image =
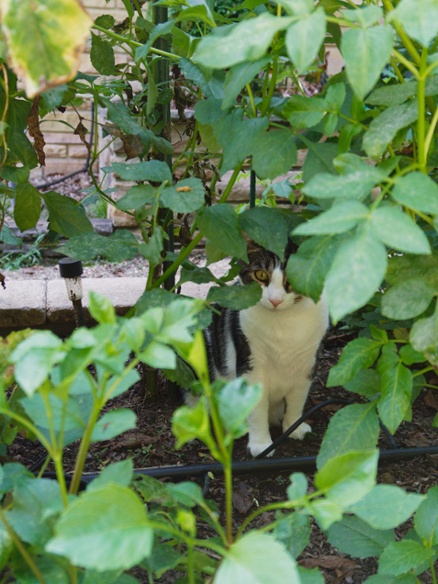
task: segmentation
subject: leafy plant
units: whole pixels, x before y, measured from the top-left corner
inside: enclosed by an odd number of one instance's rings
[[[6,536],[35,569],[62,570],[75,582],[76,565],[85,570],[112,570],[116,582],[120,572],[141,561],[150,574],[180,566],[191,583],[213,573],[215,582],[247,579],[267,581],[260,547],[297,581],[321,580],[298,569],[285,548],[296,554],[307,544],[309,515],[314,516],[336,546],[348,553],[380,556],[379,571],[369,582],[413,582],[428,568],[435,582],[436,532],[436,487],[423,498],[386,485],[374,485],[379,418],[393,434],[411,414],[413,402],[437,366],[437,199],[436,171],[438,0],[363,1],[339,0],[283,0],[273,3],[246,2],[236,11],[220,13],[210,1],[198,3],[164,0],[171,17],[158,23],[140,2],[124,2],[128,19],[119,25],[108,15],[101,15],[92,26],[92,62],[100,75],[112,75],[111,82],[53,67],[32,58],[32,48],[19,40],[32,26],[45,32],[38,37],[53,50],[60,21],[43,22],[28,2],[18,14],[16,1],[1,4],[1,17],[11,63],[31,92],[43,91],[38,99],[18,89],[15,75],[6,67],[6,50],[3,44],[1,102],[3,200],[15,195],[15,219],[21,230],[35,225],[43,202],[48,207],[51,230],[71,238],[60,249],[83,260],[99,255],[116,261],[142,254],[149,262],[149,276],[134,319],[120,325],[94,304],[100,329],[78,332],[65,345],[50,335],[33,335],[12,354],[17,383],[27,395],[18,403],[5,399],[3,412],[43,440],[55,465],[60,504],[49,508],[44,520],[55,522],[34,540],[22,527],[15,511],[15,527],[4,510]],[[258,301],[257,289],[223,286],[235,274],[235,260],[246,259],[246,236],[282,256],[289,234],[301,245],[286,267],[293,288],[315,300],[324,292],[334,324],[362,310],[361,336],[348,344],[329,377],[328,386],[343,386],[363,397],[363,403],[347,407],[333,417],[320,449],[315,491],[308,494],[304,475],[293,476],[287,501],[274,506],[280,515],[266,533],[244,533],[254,516],[245,521],[237,534],[231,533],[231,444],[245,429],[246,408],[256,401],[257,389],[239,383],[209,386],[199,334],[192,339],[193,313],[185,340],[160,336],[163,319],[179,321],[170,295],[159,288],[181,269],[180,281],[214,282],[209,298],[240,309]],[[177,411],[172,425],[179,444],[195,438],[202,440],[224,467],[226,490],[224,527],[195,486],[164,487],[145,479],[133,485],[150,505],[146,514],[138,496],[131,491],[129,469],[116,470],[98,492],[91,489],[70,501],[62,474],[62,449],[65,436],[80,437],[79,416],[70,415],[66,377],[62,373],[68,351],[77,351],[96,422],[109,380],[125,371],[124,361],[130,351],[156,368],[178,363],[169,344],[197,371],[202,391],[197,407]],[[26,126],[56,107],[73,105],[87,95],[107,110],[109,123],[104,128],[110,139],[121,138],[128,158],[139,162],[114,163],[103,170],[133,184],[117,203],[90,170],[96,192],[108,203],[132,214],[141,228],[142,242],[122,230],[106,240],[93,233],[80,205],[56,193],[41,194],[27,181],[43,150],[23,133]],[[111,554],[86,556],[77,543],[76,521],[93,510],[100,496],[115,512],[102,518],[103,532],[118,533],[124,514],[115,501],[126,507],[130,533],[140,535],[131,555],[112,554],[112,536],[101,544]],[[278,206],[266,194],[256,207],[236,210],[227,200],[242,170],[251,168],[282,202],[296,202],[290,179],[272,182],[295,165],[299,150],[305,151],[299,213]],[[195,104],[187,145],[173,162],[164,107],[173,98],[168,82],[154,73],[173,64],[173,96],[181,113],[186,103]],[[327,45],[336,44],[345,62],[345,70],[330,79],[317,95],[307,95],[303,78],[307,73],[319,79]],[[221,281],[189,262],[191,251],[205,238],[208,262],[232,255],[231,272]],[[20,489],[22,479],[46,489],[22,471],[5,469],[6,492],[13,490],[12,516],[24,494]],[[220,539],[198,540],[194,504]],[[87,425],[71,490],[74,498],[92,431]],[[414,513],[414,529],[401,541],[395,541],[392,530]],[[83,26],[83,17],[66,11],[65,26]],[[26,354],[36,373],[24,372],[16,355]],[[130,60],[115,66],[114,48],[123,48]],[[66,83],[53,89],[34,86],[39,79]],[[218,178],[229,170],[231,179],[221,193],[217,187]],[[121,353],[114,357],[106,343],[113,334]],[[2,241],[14,239],[1,214]],[[175,235],[181,241],[181,252],[174,254],[169,243]],[[120,429],[134,420],[126,413],[117,416]],[[63,0],[58,7],[76,10],[76,0]],[[220,559],[199,556],[199,548],[212,550]],[[95,362],[99,389],[86,366]],[[93,165],[101,147],[95,142],[91,157]],[[66,413],[58,419],[59,399]],[[50,0],[41,1],[41,8],[52,8]],[[71,50],[70,34],[62,57]],[[98,577],[81,573],[82,581]],[[40,399],[45,405],[31,410]]]

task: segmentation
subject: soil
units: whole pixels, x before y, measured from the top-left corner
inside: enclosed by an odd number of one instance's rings
[[[195,441],[176,451],[174,438],[171,432],[171,416],[181,402],[161,379],[155,396],[142,380],[112,403],[112,407],[129,407],[138,415],[137,428],[110,441],[97,443],[91,447],[87,460],[85,472],[98,472],[112,462],[132,457],[135,468],[176,465],[196,465],[214,462],[206,448]],[[310,568],[317,567],[322,572],[326,583],[361,583],[377,571],[377,562],[373,559],[360,560],[343,554],[328,544],[324,536],[314,524],[310,544],[299,558],[299,564]],[[292,466],[288,471],[237,475],[234,480],[234,519],[236,528],[255,507],[285,499],[289,475],[296,470]],[[378,482],[397,485],[410,492],[423,493],[438,483],[438,455],[421,455],[409,460],[397,460],[380,464]],[[438,409],[437,393],[424,389],[414,404],[412,422],[402,424],[394,437],[400,448],[431,446],[438,445],[438,431],[432,428],[432,420]],[[353,336],[334,329],[327,337],[320,355],[313,385],[305,410],[331,397],[352,399],[352,395],[339,388],[327,389],[325,385],[329,369],[336,363],[343,346]],[[316,455],[331,417],[342,405],[331,405],[316,412],[309,421],[313,431],[302,442],[288,439],[277,448],[273,458],[296,457]],[[43,463],[45,452],[38,443],[19,437],[9,449],[9,456],[36,472]],[[100,277],[110,275],[141,275],[144,266],[135,260],[115,265],[102,264],[88,267],[88,277]],[[54,277],[50,271],[58,268],[35,266],[12,273],[8,272],[7,276],[32,279]],[[223,500],[223,482],[221,476],[214,476],[210,481],[207,497],[215,500],[221,508]],[[235,442],[234,461],[242,461],[250,458],[246,448],[246,437]],[[65,453],[65,470],[70,473],[73,469],[77,445],[70,445]],[[385,450],[394,446],[382,431],[379,447]],[[177,577],[170,572],[159,581],[165,584],[173,583]],[[259,517],[259,526],[274,519],[269,513]],[[419,577],[420,582],[428,584],[433,581],[428,573]],[[406,533],[409,523],[396,530],[398,534]],[[147,582],[146,575],[135,574],[143,582]],[[311,485],[313,472],[306,472]],[[195,478],[203,487],[204,479]]]

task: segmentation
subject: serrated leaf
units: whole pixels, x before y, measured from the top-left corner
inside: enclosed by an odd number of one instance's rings
[[[319,199],[357,199],[362,200],[369,195],[371,189],[381,181],[385,176],[383,172],[377,168],[364,163],[364,164],[345,174],[337,175],[326,173],[319,173],[312,177],[308,183],[304,186],[303,191],[306,195]]]
[[[394,533],[390,530],[382,530],[373,528],[360,518],[352,516],[345,516],[341,522],[336,523],[329,528],[328,535],[328,541],[343,553],[349,554],[353,557],[364,558],[375,556],[379,556],[383,551],[385,547],[394,541]]]
[[[355,200],[347,200],[343,201],[335,202],[331,208],[306,222],[299,225],[294,231],[294,235],[304,235],[333,234],[342,233],[350,230],[356,226],[360,221],[367,218],[369,211],[366,206]]]
[[[128,487],[132,481],[133,475],[133,468],[134,468],[132,459],[127,459],[113,463],[112,463],[105,467],[94,480],[87,485],[87,491],[95,490],[109,484],[119,484]]]
[[[158,200],[159,190],[148,184],[142,184],[131,187],[117,202],[117,208],[123,211],[137,210],[146,205],[154,205]]]
[[[318,124],[323,118],[327,110],[326,104],[324,100],[318,97],[310,97],[310,98],[299,95],[292,95],[287,101],[281,112],[283,117],[287,119],[294,128],[301,129],[310,128]]]
[[[380,376],[375,369],[360,369],[357,373],[350,381],[343,384],[344,388],[352,392],[366,397],[371,400],[376,398],[376,396],[380,393],[381,385],[381,381]]]
[[[391,543],[383,552],[379,561],[379,574],[385,575],[398,576],[410,571],[420,566],[432,556],[432,550],[427,549],[418,542],[413,540],[405,540]]]
[[[373,339],[362,337],[349,342],[343,350],[340,358],[338,362],[330,371],[327,383],[328,387],[332,387],[338,385],[343,385],[353,379],[357,372],[362,369],[366,369],[372,366],[377,358],[382,347],[382,343]]]
[[[434,366],[438,366],[438,315],[436,311],[431,317],[421,319],[414,323],[410,333],[410,341],[414,349],[419,352],[424,354],[426,357]]]
[[[438,215],[438,186],[432,178],[420,172],[413,172],[397,178],[392,193],[392,197],[399,203],[412,209],[431,214]]]
[[[211,287],[206,298],[208,302],[215,302],[221,306],[236,310],[243,310],[255,305],[260,301],[262,294],[262,287],[256,282],[252,282],[251,284],[243,286],[233,286]]]
[[[268,178],[273,179],[288,172],[297,160],[297,150],[294,136],[289,130],[281,129],[277,129],[265,133],[262,138],[254,145],[252,162],[254,170],[259,178],[264,179]],[[275,156],[269,156],[266,152],[275,152]]]
[[[372,88],[378,79],[381,72],[389,60],[391,54],[393,41],[392,28],[388,25],[383,25],[370,28],[358,29],[349,29],[343,33],[341,41],[341,52],[345,61],[345,65],[348,78],[354,91],[359,98],[363,99]]]
[[[394,19],[400,22],[410,37],[416,40],[426,48],[438,33],[438,6],[436,0],[401,0],[394,11],[389,12],[390,21]]]
[[[92,433],[91,440],[94,442],[110,440],[123,433],[136,427],[137,416],[133,411],[127,408],[120,408],[105,413],[97,422]]]
[[[221,204],[203,209],[197,213],[197,222],[200,229],[205,235],[208,241],[216,248],[225,254],[247,260],[246,243],[240,231],[238,216],[232,206],[228,204]]]
[[[244,378],[238,378],[228,382],[217,395],[219,413],[224,427],[228,433],[236,439],[242,436],[248,432],[248,428],[247,419],[249,415],[262,398],[263,389],[261,385],[250,385]]]
[[[274,536],[296,560],[299,556],[308,545],[311,533],[311,526],[308,517],[300,513],[288,513],[276,521],[273,533]]]
[[[287,582],[291,584],[299,584],[300,582],[295,562],[282,545],[269,535],[252,532],[243,536],[230,546],[215,575],[215,584],[229,584],[233,582],[241,582],[247,584],[259,584],[263,583],[276,584],[283,584]],[[275,571],[271,568],[275,564]]]
[[[84,261],[89,261],[101,257],[106,259],[111,262],[116,262],[134,258],[138,252],[139,246],[135,235],[127,230],[119,230],[109,236],[103,236],[96,233],[88,233],[81,236],[73,237],[66,243],[58,248],[58,251],[68,256]]]
[[[336,412],[330,421],[329,425],[324,437],[317,459],[317,467],[322,468],[330,459],[352,450],[358,451],[362,449],[367,450],[374,448],[376,445],[380,430],[379,424],[375,409],[375,404],[371,403],[357,404],[347,406]]]
[[[298,74],[303,73],[308,66],[314,61],[325,36],[326,28],[326,19],[323,7],[318,7],[315,11],[308,14],[303,14],[300,19],[289,26],[286,32],[285,42],[287,53],[297,69]]]
[[[423,230],[399,207],[383,203],[371,214],[371,229],[375,236],[388,246],[400,251],[416,254],[427,254],[431,253],[429,242]]]
[[[438,545],[438,485],[429,489],[425,501],[422,502],[416,513],[414,522],[415,530],[418,535],[422,540],[424,545],[429,548]]]
[[[347,314],[361,307],[372,298],[385,276],[387,264],[387,255],[385,247],[365,230],[361,230],[340,244],[332,264],[326,280],[326,296],[331,316],[335,322]]]
[[[331,459],[315,474],[315,485],[317,489],[322,490],[330,501],[345,509],[365,496],[375,486],[378,458],[378,450],[364,450],[362,451],[351,451]]]
[[[413,385],[413,379],[411,371],[399,362],[395,367],[385,368],[381,373],[381,396],[377,404],[379,415],[383,423],[393,435],[403,420],[410,407]]]
[[[197,210],[204,204],[205,190],[201,180],[196,178],[189,178],[180,181],[174,185],[166,188],[161,191],[160,198],[160,205],[166,207],[177,213],[189,213]]]
[[[98,35],[92,33],[91,38],[91,44],[90,57],[92,64],[96,71],[102,75],[113,75],[115,72],[115,63],[114,50],[110,42],[104,38]]]
[[[115,172],[122,180],[133,181],[151,181],[159,183],[167,181],[170,183],[172,182],[172,175],[168,165],[165,162],[157,160],[152,160],[148,161],[143,161],[132,164],[115,162],[109,167],[105,167],[102,169],[106,172]]]
[[[384,530],[392,529],[407,521],[420,505],[424,499],[424,496],[413,493],[408,493],[399,487],[393,485],[381,484],[374,487],[372,491],[350,508],[351,513],[352,512],[375,529]]]
[[[53,191],[49,191],[45,193],[40,193],[46,204],[49,214],[49,225],[52,230],[67,237],[72,237],[87,233],[93,232],[93,227],[90,221],[86,215],[82,207],[73,199]]]
[[[41,196],[38,190],[29,183],[18,183],[15,188],[15,195],[14,218],[17,225],[21,232],[35,227],[41,214],[41,209],[42,205],[41,200]]]
[[[274,36],[279,30],[283,29],[292,21],[288,18],[277,18],[266,12],[255,18],[248,19],[222,30],[214,29],[212,33],[202,38],[197,46],[193,56],[193,60],[208,68],[215,69],[227,68],[245,61],[256,61],[264,56]]]
[[[101,570],[103,564],[107,570],[123,570],[131,568],[152,552],[153,530],[149,525],[144,505],[130,489],[121,485],[111,484],[98,489],[85,493],[68,506],[55,527],[55,535],[45,547],[48,552],[66,557],[75,565],[91,569]]]
[[[281,211],[282,210],[265,207],[255,207],[244,212],[239,215],[239,221],[242,228],[251,239],[264,248],[271,251],[283,259],[290,229],[288,224]]]
[[[297,292],[311,298],[316,302],[320,299],[324,286],[326,276],[329,270],[336,251],[338,242],[336,238],[332,236],[315,236],[305,241],[300,247],[297,253],[290,256],[286,269],[287,277],[293,288]]]
[[[418,278],[412,278],[398,283],[384,293],[381,306],[382,314],[392,319],[399,320],[403,320],[413,318],[423,313],[427,308],[435,295],[435,290],[429,283],[422,279]]]
[[[222,109],[227,109],[232,106],[237,96],[246,84],[250,83],[253,79],[270,61],[270,57],[265,57],[254,62],[243,62],[234,66],[228,71],[225,79]]]
[[[383,154],[396,135],[399,130],[408,126],[416,121],[418,116],[418,104],[415,100],[399,105],[390,106],[371,121],[368,129],[365,133],[363,139],[363,147],[365,151],[369,156],[377,158]]]
[[[9,56],[13,68],[25,85],[27,96],[32,97],[48,88],[65,82],[74,76],[79,65],[79,58],[92,24],[91,19],[77,0],[41,0],[36,4],[28,0],[21,1],[1,2],[0,7],[2,24],[9,50]]]

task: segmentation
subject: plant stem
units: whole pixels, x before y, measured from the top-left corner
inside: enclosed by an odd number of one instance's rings
[[[42,584],[46,584],[46,580],[41,572],[17,535],[8,522],[1,506],[0,507],[0,517],[5,527],[15,546],[21,555],[26,564],[28,565],[31,571],[39,582]]]
[[[426,164],[427,160],[426,141],[426,98],[425,94],[426,88],[426,81],[425,70],[427,66],[427,57],[428,53],[426,47],[423,51],[417,90],[418,106],[417,137],[418,161],[420,170],[425,173],[427,172]]]

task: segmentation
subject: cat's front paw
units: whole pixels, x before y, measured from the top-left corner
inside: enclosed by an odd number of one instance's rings
[[[296,429],[296,430],[289,435],[289,438],[293,439],[302,440],[306,434],[311,432],[312,430],[311,426],[304,422]]]
[[[253,457],[257,456],[261,453],[267,448],[271,445],[271,442],[258,442],[254,440],[250,440],[248,443],[248,449]],[[272,457],[275,451],[271,451],[270,453],[266,455],[268,457]]]

